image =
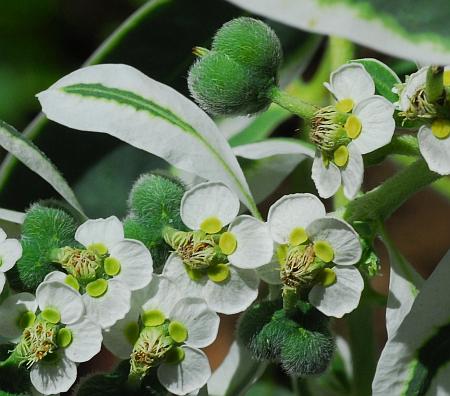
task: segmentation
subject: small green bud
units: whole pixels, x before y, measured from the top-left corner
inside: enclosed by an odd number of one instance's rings
[[[267,25],[259,20],[247,17],[240,17],[226,23],[219,29],[214,38],[212,45],[212,50],[223,53],[239,63],[254,69],[259,69],[263,72],[275,77],[282,60],[282,49],[280,41],[274,31]]]
[[[63,247],[69,245],[76,245],[74,238],[77,227],[77,225],[73,217],[63,210],[41,206],[36,204],[31,207],[27,213],[22,228],[22,233],[21,244],[23,249],[23,253],[21,258],[13,269],[8,272],[8,277],[14,289],[22,291],[27,291],[34,292],[37,287],[48,273],[58,268],[52,265],[51,255],[54,249]]]
[[[227,23],[219,30],[214,38],[211,51],[201,51],[201,57],[190,69],[188,80],[189,89],[194,98],[204,110],[212,114],[225,115],[247,115],[263,111],[271,104],[271,92],[278,82],[278,71],[282,58],[282,51],[280,41],[270,27],[260,21],[250,18],[238,18]]]

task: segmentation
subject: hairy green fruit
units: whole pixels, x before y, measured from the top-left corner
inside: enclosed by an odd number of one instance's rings
[[[125,237],[139,240],[145,244],[151,251],[154,263],[155,269],[162,268],[170,252],[170,248],[164,241],[162,234],[165,227],[169,226],[181,230],[185,229],[180,216],[180,210],[181,200],[185,190],[182,184],[177,179],[159,174],[148,174],[140,177],[134,185],[130,193],[129,202],[130,211],[128,216],[124,222]]]
[[[219,29],[214,38],[212,45],[212,50],[225,54],[237,62],[253,69],[260,69],[262,72],[275,77],[282,60],[282,49],[280,41],[273,30],[267,25],[261,21],[253,18],[246,17],[242,17],[230,21],[225,24]]]
[[[281,301],[264,301],[253,305],[246,311],[239,322],[238,333],[239,339],[247,346],[253,357],[258,360],[268,359],[280,363],[283,369],[289,374],[301,376],[320,374],[326,369],[333,355],[334,349],[334,339],[328,328],[328,318],[308,303],[303,301],[298,301],[294,308],[288,312],[281,308]]]
[[[23,255],[14,268],[8,272],[8,279],[11,283],[12,287],[18,291],[27,291],[34,292],[38,286],[49,272],[53,271],[57,268],[51,263],[50,254],[53,249],[76,244],[74,237],[77,227],[75,220],[66,212],[60,209],[46,207],[36,204],[29,209],[26,215],[22,228],[21,244],[23,249]]]
[[[260,21],[250,18],[239,18],[225,24],[217,33],[213,41],[212,50],[199,50],[200,58],[190,69],[188,80],[189,89],[194,98],[204,110],[212,114],[223,115],[248,115],[265,110],[271,103],[271,92],[278,82],[278,71],[282,58],[282,53],[280,41],[270,27]]]

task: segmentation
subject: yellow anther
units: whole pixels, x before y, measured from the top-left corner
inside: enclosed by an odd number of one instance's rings
[[[337,102],[335,106],[337,110],[341,112],[346,113],[350,112],[353,108],[354,106],[354,102],[352,99],[348,98],[347,99],[343,99]]]
[[[333,155],[335,164],[340,167],[344,167],[347,163],[349,158],[349,152],[347,147],[343,145],[336,149]]]
[[[346,131],[348,137],[352,139],[356,139],[360,134],[362,129],[362,125],[361,122],[358,117],[354,115],[350,115],[347,119],[344,128]]]
[[[212,216],[207,218],[201,223],[200,228],[203,231],[208,234],[213,234],[217,233],[221,230],[223,226],[221,220],[216,217]]]
[[[434,136],[440,139],[444,139],[448,137],[450,134],[450,120],[440,119],[436,119],[438,120],[433,121],[431,128],[432,132]]]

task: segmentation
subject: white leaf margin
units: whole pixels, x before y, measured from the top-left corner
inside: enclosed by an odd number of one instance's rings
[[[254,13],[303,30],[324,34],[333,35],[346,38],[356,43],[373,48],[383,53],[428,64],[450,64],[450,51],[438,43],[417,39],[409,41],[400,34],[388,28],[382,19],[362,19],[360,8],[347,4],[325,2],[321,4],[320,0],[228,0],[229,2]]]

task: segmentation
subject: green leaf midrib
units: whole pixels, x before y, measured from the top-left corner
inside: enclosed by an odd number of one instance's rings
[[[118,104],[132,107],[137,111],[144,111],[151,116],[160,118],[198,139],[214,156],[221,164],[226,171],[232,178],[251,206],[249,209],[253,212],[257,209],[253,199],[243,186],[241,182],[227,163],[212,145],[193,127],[182,119],[176,114],[170,110],[148,99],[138,95],[132,92],[117,88],[109,87],[99,83],[81,83],[62,87],[61,90],[66,93],[110,101]]]

